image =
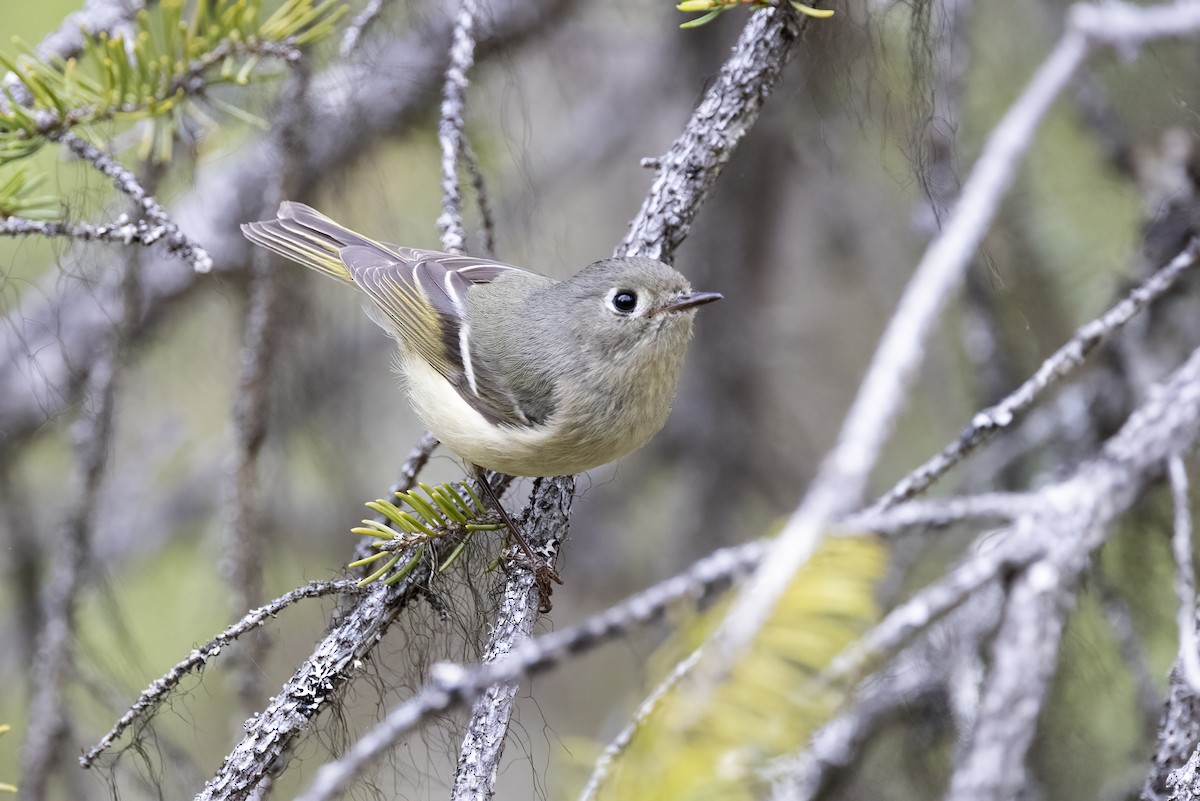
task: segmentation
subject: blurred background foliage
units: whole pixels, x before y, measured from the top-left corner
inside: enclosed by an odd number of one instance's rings
[[[930,108],[927,2],[840,5],[833,19],[813,23],[757,126],[735,155],[675,262],[699,289],[723,291],[727,300],[701,315],[677,407],[664,432],[647,448],[583,479],[550,627],[562,626],[680,568],[714,548],[758,536],[793,507],[836,431],[866,362],[928,237],[920,139]],[[79,671],[71,698],[80,745],[94,742],[145,685],[238,616],[223,576],[231,423],[245,305],[245,281],[219,269],[172,309],[128,363],[117,398],[116,441],[96,518],[95,551],[80,616]],[[1195,131],[1200,77],[1195,48],[1161,44],[1131,64],[1104,64],[1095,77],[1129,148],[1117,159],[1069,99],[1045,125],[974,271],[981,298],[952,310],[876,479],[881,490],[957,433],[976,410],[1015,385],[1137,275],[1143,228],[1164,206],[1144,177]],[[666,150],[746,19],[737,10],[688,32],[670,3],[577,2],[539,37],[476,68],[468,96],[468,134],[481,159],[497,215],[498,258],[561,277],[612,251],[652,180],[638,160]],[[269,597],[310,579],[333,577],[351,557],[363,501],[381,496],[419,431],[389,366],[390,341],[362,314],[358,296],[286,264],[288,304],[285,344],[272,367],[270,430],[261,463]],[[1156,711],[1146,704],[1145,677],[1161,692],[1174,649],[1167,514],[1150,502],[1100,557],[1109,586],[1090,586],[1066,637],[1054,697],[1034,766],[1048,799],[1120,797],[1144,775]],[[499,798],[562,797],[581,785],[590,759],[660,676],[646,667],[665,630],[655,629],[579,659],[524,688]],[[6,578],[0,604],[0,717],[15,729],[0,741],[0,779],[19,778],[16,758],[29,695],[32,627],[71,468],[71,411],[56,418],[8,460],[2,516]],[[422,123],[379,146],[347,172],[320,176],[313,204],[345,224],[389,241],[436,248],[440,198],[435,110]],[[1058,0],[976,4],[968,35],[956,167],[964,175],[985,137],[1053,42],[1066,4]],[[194,791],[227,751],[244,718],[231,675],[218,661],[160,713],[147,748],[168,768],[119,774],[129,797]],[[391,633],[374,665],[377,692],[354,691],[338,721],[309,737],[277,792],[283,798],[310,777],[323,752],[375,720],[429,658],[470,656],[482,638],[484,614],[464,602],[451,629],[426,609]],[[914,704],[911,716],[875,737],[863,766],[833,791],[835,797],[926,798],[940,794],[955,734],[936,704]],[[120,254],[114,246],[69,246],[62,241],[0,239],[0,316],[20,314],[21,304],[72,276],[94,276]],[[383,797],[441,798],[458,749],[452,725],[406,743],[374,779]],[[47,147],[27,164],[74,220],[105,219],[115,193],[88,168]],[[190,154],[180,146],[159,192],[166,201],[190,187],[197,169],[227,159],[260,132],[215,105],[206,110],[216,123]],[[275,688],[308,652],[332,610],[310,602],[271,621],[269,656],[254,668]],[[1067,444],[1051,438],[1046,447],[1006,468],[978,459],[947,483],[1017,487],[1062,465]],[[5,4],[3,33],[34,43],[78,5],[77,0]],[[951,532],[908,553],[901,593],[936,576],[965,540]],[[1145,674],[1130,670],[1105,609],[1115,603],[1132,619],[1145,647]],[[386,39],[442,10],[432,3],[391,6],[370,36]],[[983,307],[994,324],[1000,356],[982,360],[972,352],[971,309]],[[220,96],[264,120],[269,116],[278,81]],[[64,780],[61,798],[107,797],[103,771]],[[459,479],[462,465],[439,452],[424,479]],[[482,557],[458,568],[483,596],[491,580]],[[313,51],[317,68],[335,56],[336,36]]]

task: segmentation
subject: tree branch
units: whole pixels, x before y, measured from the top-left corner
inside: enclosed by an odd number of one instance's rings
[[[739,142],[754,125],[762,107],[791,56],[792,49],[811,18],[797,15],[787,6],[755,12],[741,34],[731,57],[727,60],[679,136],[665,155],[653,160],[658,173],[621,245],[614,250],[617,256],[644,256],[669,262],[688,233],[696,215]]]

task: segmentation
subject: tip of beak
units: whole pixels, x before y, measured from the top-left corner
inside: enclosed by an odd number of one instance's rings
[[[688,310],[712,302],[723,299],[723,294],[714,292],[685,292],[677,296],[657,311],[660,312],[672,312]]]

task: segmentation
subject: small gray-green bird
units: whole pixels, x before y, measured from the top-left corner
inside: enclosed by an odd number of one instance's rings
[[[398,364],[417,415],[442,443],[471,464],[512,475],[541,476],[581,473],[642,447],[664,424],[673,402],[697,306],[722,298],[721,294],[692,291],[686,278],[666,264],[646,258],[613,258],[594,263],[563,282],[496,261],[384,244],[346,229],[308,206],[284,201],[275,219],[241,226],[246,237],[254,243],[366,292],[380,314],[371,316],[396,338],[400,353]]]

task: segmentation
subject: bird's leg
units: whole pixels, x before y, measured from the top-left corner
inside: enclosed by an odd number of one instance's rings
[[[515,522],[504,507],[488,480],[486,470],[477,465],[473,465],[475,476],[490,502],[498,512],[510,531],[519,547],[523,552],[525,558],[513,560],[533,571],[541,597],[539,609],[543,613],[550,612],[552,588],[551,582],[563,584],[562,579],[546,559],[535,552],[523,535]]]

